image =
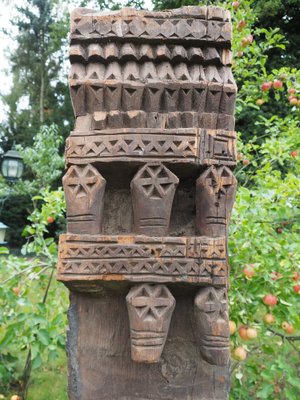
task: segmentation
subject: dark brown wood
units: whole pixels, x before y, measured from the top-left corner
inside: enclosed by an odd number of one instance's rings
[[[227,307],[227,292],[226,288],[205,287],[200,289],[195,299],[195,309],[194,307],[195,318],[199,334],[198,339],[202,356],[208,363],[215,365],[225,366],[229,364],[230,355],[228,314]]]
[[[133,9],[102,13],[83,8],[75,9],[71,16],[69,85],[76,123],[66,142],[66,174],[63,180],[67,206],[67,234],[60,236],[57,276],[71,291],[68,340],[69,370],[69,398],[73,400],[228,400],[230,352],[227,301],[228,274],[227,247],[228,226],[236,189],[236,180],[232,171],[236,164],[236,135],[234,131],[234,111],[237,88],[232,75],[231,25],[229,12],[214,6],[195,7],[191,6],[165,12],[138,11]]]
[[[230,169],[224,166],[219,167],[211,166],[198,179],[196,183],[196,227],[199,234],[211,237],[226,236],[231,212],[235,198],[237,183],[236,179]]]
[[[228,366],[220,366],[207,363],[201,355],[198,340],[199,332],[194,323],[194,315],[193,308],[194,296],[185,296],[173,294],[176,299],[176,306],[171,321],[168,335],[162,355],[158,363],[151,364],[132,361],[129,322],[124,295],[108,295],[104,291],[100,297],[72,293],[70,299],[68,340],[67,347],[69,362],[69,396],[70,400],[168,400],[226,400],[230,385],[228,370]]]
[[[102,229],[102,222],[103,200],[106,182],[104,178],[99,173],[92,165],[78,166],[72,165],[63,178],[63,185],[65,194],[67,209],[67,228],[69,232],[76,233],[89,233],[94,234],[101,233]]]
[[[134,231],[139,234],[154,236],[166,235],[169,227],[169,223],[173,200],[176,188],[179,181],[177,177],[167,168],[163,164],[147,164],[140,169],[131,182],[131,187],[133,207],[134,225]]]
[[[133,361],[151,363],[158,362],[161,356],[168,333],[172,314],[174,310],[176,301],[166,286],[161,284],[157,285],[144,284],[133,286],[126,297],[126,299],[129,317],[131,345],[131,357]]]

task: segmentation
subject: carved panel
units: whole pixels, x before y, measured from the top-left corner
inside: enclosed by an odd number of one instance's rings
[[[101,281],[113,281],[118,282],[122,281],[141,282],[180,282],[184,283],[225,285],[228,272],[226,253],[226,238],[188,237],[159,237],[137,236],[107,236],[75,235],[60,235],[60,248],[58,268],[58,279],[70,283],[85,280],[88,287],[88,280]]]
[[[175,299],[165,285],[154,285],[145,284],[135,286],[130,290],[126,298],[130,325],[131,349],[131,356],[133,361],[151,363],[158,362],[162,353],[167,336],[171,319],[175,306]]]
[[[174,194],[179,180],[171,171],[162,164],[147,164],[140,169],[131,182],[131,187],[134,222],[134,231],[139,234],[158,236],[167,234],[168,230]]]
[[[228,227],[231,211],[235,198],[237,182],[232,172],[229,168],[223,166],[219,167],[211,166],[199,177],[196,183],[196,227],[199,233],[206,236],[214,237],[226,235]]]
[[[235,146],[236,136],[234,132],[221,130],[189,129],[168,130],[152,129],[124,129],[104,130],[98,135],[96,131],[92,131],[85,137],[84,132],[76,132],[68,138],[66,148],[66,158],[68,163],[80,164],[100,161],[104,162],[119,161],[141,161],[139,162],[155,161],[183,163],[187,163],[199,165],[223,164],[231,166],[236,164],[236,155]]]
[[[227,290],[224,288],[205,287],[200,289],[195,299],[194,315],[198,332],[197,336],[200,350],[202,356],[208,363],[221,366],[229,363],[230,356],[229,339],[229,329],[227,303]]]
[[[102,220],[103,200],[105,189],[106,181],[93,166],[89,165],[83,166],[71,166],[63,178],[63,183],[67,208],[67,231],[73,233],[87,233],[96,234],[101,232],[102,228]]]

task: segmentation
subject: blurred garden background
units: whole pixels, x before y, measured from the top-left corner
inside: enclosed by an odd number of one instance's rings
[[[300,134],[299,124],[300,106],[300,0],[226,0],[221,1],[203,1],[200,5],[221,5],[231,11],[234,29],[233,38],[233,71],[239,90],[236,108],[236,129],[238,133],[238,165],[235,172],[239,183],[239,188],[231,222],[229,241],[231,273],[230,307],[232,359],[232,381],[231,400],[243,399],[300,400]],[[98,9],[117,9],[125,5],[140,8],[168,9],[188,5],[199,5],[198,1],[189,0],[117,1],[33,0],[1,1],[1,47],[6,52],[1,64],[0,150],[5,154],[14,143],[25,164],[23,176],[13,186],[0,176],[0,200],[8,197],[1,208],[0,221],[9,227],[6,236],[9,245],[0,247],[0,399],[66,400],[67,372],[65,350],[65,333],[67,325],[68,291],[55,280],[58,234],[65,230],[65,205],[61,182],[64,166],[63,153],[65,140],[74,123],[67,84],[69,11],[76,6],[86,6]]]

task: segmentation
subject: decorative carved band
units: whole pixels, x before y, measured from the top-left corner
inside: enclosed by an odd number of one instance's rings
[[[201,284],[225,285],[227,276],[226,242],[225,237],[219,238],[195,237],[158,237],[136,236],[108,236],[74,235],[69,234],[60,236],[60,246],[58,269],[58,279],[66,282],[90,280],[105,281],[116,281],[125,280],[135,282],[179,282]]]
[[[96,43],[89,43],[85,44],[74,44],[69,47],[69,55],[71,63],[78,63],[99,62],[104,63],[117,61],[115,62],[133,61],[137,62],[160,61],[181,62],[204,63],[214,63],[218,65],[231,65],[232,61],[232,54],[230,50],[225,48],[205,47],[189,47],[187,48],[182,45],[159,44],[155,45],[130,43],[106,43],[102,44]]]
[[[100,65],[96,64],[89,72],[93,78],[84,79],[74,78],[79,76],[78,68],[72,73],[73,77],[69,80],[71,97],[74,110],[76,116],[96,112],[107,112],[115,110],[126,112],[141,110],[147,112],[176,112],[192,111],[200,113],[212,113],[233,114],[236,95],[236,87],[231,77],[221,77],[217,69],[210,73],[209,79],[203,79],[192,82],[185,64],[181,64],[179,69],[175,71],[181,82],[177,82],[172,69],[168,70],[161,62],[162,77],[167,80],[161,82],[155,77],[147,82],[140,82],[139,72],[130,67],[126,75],[134,77],[124,82],[120,71],[113,70],[112,77],[105,81],[97,79]],[[150,74],[153,70],[146,68],[145,73]],[[119,68],[119,64],[113,63]]]
[[[168,129],[170,134],[184,134],[191,131],[185,128],[193,128],[192,131],[198,128],[209,129],[213,129],[233,131],[235,119],[232,115],[212,113],[184,112],[172,112],[168,113],[136,111],[121,112],[117,111],[110,112],[98,112],[77,117],[75,129],[71,134],[73,136],[88,136],[97,134],[96,130],[101,130],[100,134],[112,134],[120,132],[121,128],[126,133],[137,132],[158,134],[163,133],[163,130]],[[174,129],[173,133],[170,129]]]
[[[175,135],[173,131],[164,130],[151,133],[144,133],[141,129],[128,134],[125,130],[115,131],[111,135],[107,133],[94,136],[71,136],[67,139],[66,148],[66,157],[67,163],[76,164],[85,164],[95,162],[128,161],[135,161],[144,162],[156,161],[176,163],[187,163],[199,165],[209,165],[222,163],[222,164],[231,166],[236,164],[235,140],[236,138],[235,132],[219,130],[191,129],[186,131],[185,135]]]
[[[71,16],[71,28],[70,37],[71,41],[88,39],[99,40],[106,42],[119,39],[151,41],[155,40],[160,41],[162,40],[174,43],[185,41],[189,43],[194,42],[218,42],[229,46],[231,38],[231,31],[230,16],[228,12],[216,7],[199,7],[199,10],[186,8],[186,14],[178,14],[178,10],[172,10],[166,13],[158,13],[142,12],[131,9],[122,10],[117,12],[106,13],[106,15],[100,15],[87,9],[75,9]]]

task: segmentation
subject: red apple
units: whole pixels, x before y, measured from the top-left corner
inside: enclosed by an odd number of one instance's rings
[[[240,31],[242,31],[245,26],[247,25],[245,21],[246,20],[240,20],[237,25],[237,29]]]
[[[289,100],[290,104],[293,105],[297,105],[298,103],[298,99],[295,97],[291,97]]]
[[[240,346],[235,349],[233,353],[233,357],[238,361],[242,361],[246,359],[247,355],[247,354],[246,350],[242,347]]]
[[[263,303],[268,306],[273,307],[276,305],[278,300],[276,296],[272,294],[269,294],[265,295],[263,299]]]
[[[300,280],[300,273],[298,271],[294,271],[293,274],[293,278],[291,278],[295,281],[296,281]]]
[[[257,337],[257,330],[254,328],[248,328],[247,331],[247,335],[248,339],[256,339]]]
[[[283,87],[283,85],[282,81],[281,81],[277,79],[275,79],[273,83],[273,87],[276,89],[279,89]]]
[[[244,166],[246,166],[250,164],[250,161],[248,159],[244,159],[242,162]]]
[[[294,285],[293,288],[294,291],[297,295],[300,291],[300,285]]]
[[[292,95],[296,93],[296,89],[293,88],[289,88],[288,91],[288,93]]]
[[[240,6],[240,3],[237,1],[233,1],[235,2],[232,2],[232,6],[235,10],[236,9]]]
[[[294,150],[292,151],[291,151],[290,155],[292,155],[290,156],[294,158],[298,156],[298,151]]]
[[[230,335],[233,335],[236,331],[237,327],[235,322],[233,321],[229,321],[229,327]]]
[[[14,293],[18,296],[20,293],[21,289],[19,287],[15,287],[12,289]]]
[[[272,86],[272,82],[264,82],[261,86],[262,91],[266,91],[270,90]]]
[[[247,334],[247,331],[248,327],[246,326],[240,326],[238,330],[239,334],[239,335],[242,339],[246,341],[250,339],[249,338]]]
[[[251,265],[247,265],[249,266],[246,266],[243,270],[244,275],[249,279],[250,279],[255,275],[255,271],[253,267]]]
[[[48,216],[47,218],[47,222],[50,224],[54,222],[54,218],[52,216]]]
[[[273,324],[275,322],[275,318],[273,314],[269,313],[267,314],[265,314],[264,319],[263,317],[265,323],[268,324]]]
[[[295,330],[293,326],[289,324],[287,328],[285,330],[287,334],[293,334]]]
[[[271,275],[272,280],[276,281],[277,280],[281,278],[282,278],[283,275],[281,275],[283,274],[275,271],[273,271],[272,270]]]

